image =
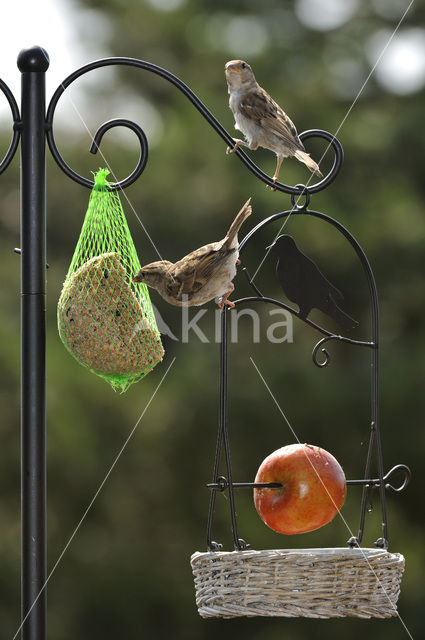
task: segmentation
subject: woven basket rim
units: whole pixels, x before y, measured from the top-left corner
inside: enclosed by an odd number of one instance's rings
[[[225,551],[211,551],[201,552],[197,551],[192,554],[191,559],[201,556],[217,556],[221,557],[230,556],[234,557],[238,555],[242,557],[249,557],[257,555],[301,555],[310,555],[326,557],[332,557],[337,556],[341,557],[346,556],[352,557],[361,556],[397,555],[402,559],[402,554],[384,549],[365,547],[330,547],[326,548],[276,549],[270,549],[258,550],[254,549]]]

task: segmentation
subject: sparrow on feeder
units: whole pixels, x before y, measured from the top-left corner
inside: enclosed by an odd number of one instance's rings
[[[133,282],[142,282],[155,289],[167,302],[176,306],[197,306],[206,303],[215,298],[220,298],[219,306],[222,310],[225,304],[234,307],[234,303],[227,299],[234,289],[232,281],[236,274],[236,266],[239,262],[238,257],[238,232],[243,222],[252,212],[250,198],[244,205],[237,215],[224,238],[220,241],[208,244],[193,251],[175,263],[165,260],[157,261],[144,266],[133,278]]]
[[[306,165],[315,174],[322,177],[318,164],[308,154],[298,136],[297,131],[293,123],[283,110],[257,82],[249,64],[241,60],[231,60],[225,64],[225,74],[228,86],[229,100],[229,106],[234,115],[236,129],[242,132],[247,140],[234,139],[235,143],[233,148],[228,147],[226,153],[232,153],[241,145],[255,151],[259,146],[275,152],[277,157],[277,163],[275,172],[273,176],[273,182],[277,182],[283,158],[293,156]]]

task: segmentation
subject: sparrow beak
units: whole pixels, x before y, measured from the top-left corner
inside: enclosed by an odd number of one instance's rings
[[[238,72],[240,71],[240,67],[234,64],[233,64],[225,67],[225,71],[233,73]]]

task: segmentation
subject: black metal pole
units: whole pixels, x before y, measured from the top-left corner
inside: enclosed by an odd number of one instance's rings
[[[19,52],[18,67],[22,74],[21,118],[22,122],[21,139],[21,358],[21,477],[22,527],[22,640],[44,640],[46,636],[46,596],[45,591],[46,569],[46,453],[45,442],[46,422],[45,399],[45,345],[46,241],[45,178],[45,73],[49,66],[48,54],[38,46]]]

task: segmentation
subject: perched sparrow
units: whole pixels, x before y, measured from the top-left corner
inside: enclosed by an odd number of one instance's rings
[[[235,128],[241,131],[247,140],[234,139],[236,144],[232,149],[228,148],[226,153],[233,152],[241,145],[245,146],[252,150],[256,150],[260,146],[275,152],[277,156],[277,163],[273,181],[277,181],[283,157],[294,156],[318,176],[323,176],[317,164],[306,151],[298,136],[296,128],[290,119],[281,108],[257,82],[249,64],[241,60],[233,60],[226,63],[225,72],[230,97],[229,106],[235,116]]]
[[[235,305],[227,298],[234,289],[232,281],[236,273],[236,265],[238,261],[238,241],[237,234],[244,220],[250,215],[252,210],[249,199],[237,215],[224,238],[220,241],[208,244],[190,253],[175,263],[163,260],[151,263],[143,267],[133,279],[134,282],[142,282],[157,290],[166,301],[177,306],[190,306],[201,305],[217,297],[221,298],[219,306],[222,310],[224,304]]]
[[[288,235],[282,235],[277,238],[271,248],[278,257],[276,272],[284,292],[288,299],[296,303],[299,307],[299,317],[305,319],[314,307],[328,315],[347,330],[353,328],[359,324],[339,308],[333,298],[343,299],[342,293],[327,280],[313,261],[299,250],[293,238]]]

